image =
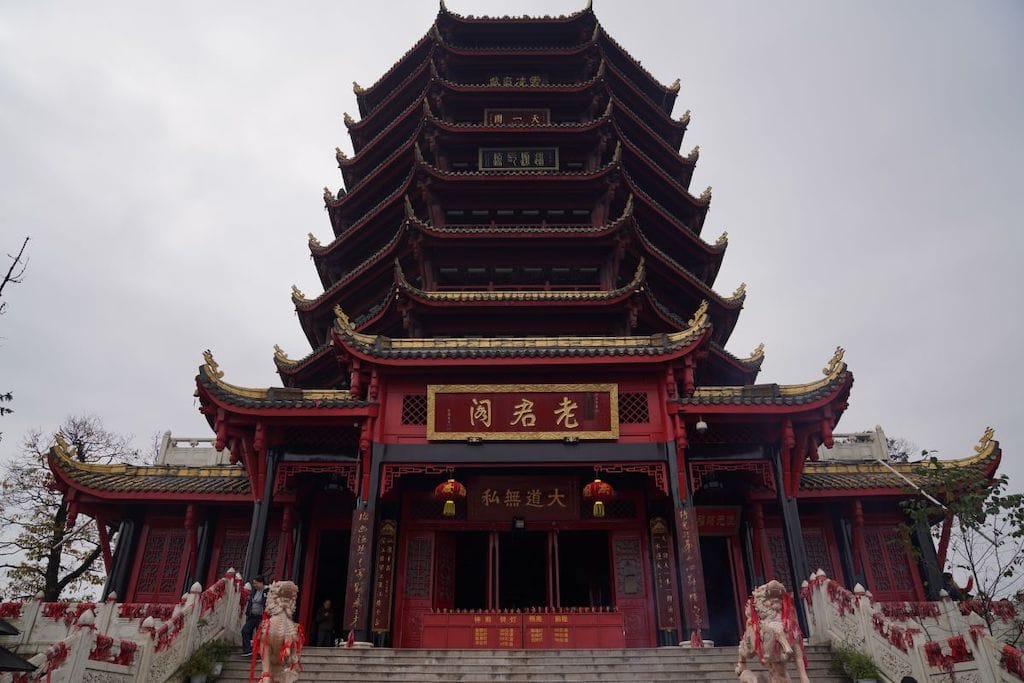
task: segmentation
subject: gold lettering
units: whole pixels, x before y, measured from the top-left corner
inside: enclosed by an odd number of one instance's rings
[[[518,508],[520,505],[520,491],[516,490],[507,489],[504,498],[504,506],[510,508]]]
[[[472,406],[470,410],[470,420],[472,426],[476,426],[477,420],[489,429],[491,426],[491,412],[492,404],[490,399],[480,399],[472,398]]]
[[[514,406],[513,420],[510,422],[510,426],[520,425],[527,428],[534,427],[536,423],[536,417],[533,411],[534,402],[524,398]]]
[[[500,503],[498,492],[495,490],[490,489],[486,489],[482,495],[482,502],[486,508],[493,504],[496,505]]]
[[[532,489],[527,491],[526,502],[526,507],[532,507],[539,508],[543,507],[541,500],[542,493],[540,489]]]
[[[568,429],[578,428],[579,424],[575,417],[575,412],[578,408],[578,403],[571,401],[568,397],[564,397],[559,404],[559,408],[554,411],[556,418],[556,424],[562,425]]]
[[[548,496],[549,501],[547,506],[549,507],[557,505],[563,508],[567,507],[564,501],[565,495],[556,487]]]

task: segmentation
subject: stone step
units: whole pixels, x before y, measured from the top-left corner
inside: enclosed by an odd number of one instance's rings
[[[357,680],[363,683],[585,683],[635,683],[669,681],[720,683],[735,680],[736,647],[693,650],[682,648],[659,648],[620,650],[399,650],[385,649],[307,648],[303,650],[303,681],[340,682]],[[848,678],[830,672],[830,651],[823,647],[808,647],[808,676],[816,683],[848,683]],[[223,674],[218,680],[228,683],[248,681],[249,661],[238,657],[226,663]],[[756,662],[750,667],[755,671],[766,671]]]

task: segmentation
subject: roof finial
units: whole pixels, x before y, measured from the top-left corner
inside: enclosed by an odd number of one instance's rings
[[[339,305],[335,305],[334,310],[336,321],[341,329],[346,332],[353,332],[354,328],[350,319],[346,313],[342,309]]]
[[[981,438],[975,447],[975,451],[979,454],[984,453],[989,447],[994,438],[994,428],[987,426]]]
[[[334,199],[334,195],[330,188],[325,186],[323,189],[323,196],[325,203],[329,203]]]
[[[365,89],[361,86],[355,81],[353,81],[353,91],[357,96],[361,95],[365,93]]]
[[[356,124],[356,121],[345,111],[343,115],[343,120],[347,128],[350,128]]]
[[[321,246],[321,244],[317,237],[310,231],[308,234],[308,243],[311,248],[317,247],[317,248]]]
[[[691,110],[686,110],[680,117],[679,122],[684,126],[689,125],[691,118]]]
[[[679,78],[676,78],[672,84],[668,88],[669,91],[677,93],[680,91],[681,86],[681,82]]]
[[[290,360],[287,354],[278,344],[274,344],[274,354],[275,360],[286,362]]]
[[[208,349],[203,352],[204,362],[204,368],[209,376],[215,379],[219,379],[224,376],[224,372],[219,369],[219,365],[214,359],[210,350]]]
[[[306,299],[304,294],[294,283],[291,287],[291,296],[294,301],[305,301]]]
[[[825,368],[823,368],[823,374],[830,377],[836,376],[845,368],[845,364],[843,361],[845,351],[842,346],[837,346],[834,354]]]
[[[714,246],[719,247],[724,246],[728,244],[728,233],[725,229],[723,231],[714,244]]]
[[[745,282],[741,282],[739,286],[734,291],[730,298],[734,300],[740,299],[745,297],[746,291],[747,286]]]
[[[708,317],[707,313],[709,304],[707,300],[702,300],[691,319],[689,319],[687,323],[690,329],[694,329],[704,325]]]
[[[335,147],[336,155],[336,160],[340,163],[348,158],[346,154],[340,147]]]
[[[700,152],[700,146],[696,145],[689,153],[686,157],[688,161],[695,162],[699,158]]]
[[[765,343],[761,342],[751,353],[747,360],[750,361],[754,361],[762,359],[764,356]]]
[[[710,202],[712,195],[712,186],[707,186],[700,196],[700,200],[706,204]]]

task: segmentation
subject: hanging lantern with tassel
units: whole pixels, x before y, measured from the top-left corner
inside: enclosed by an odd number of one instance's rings
[[[611,500],[614,496],[614,490],[611,485],[595,477],[595,480],[587,485],[583,488],[583,497],[585,501],[594,501],[593,510],[593,517],[597,518],[605,516],[605,503]]]
[[[439,484],[434,490],[433,496],[435,500],[444,501],[443,514],[446,517],[452,517],[456,514],[455,503],[457,499],[465,499],[467,494],[467,490],[465,486],[453,478],[449,478],[448,480]]]

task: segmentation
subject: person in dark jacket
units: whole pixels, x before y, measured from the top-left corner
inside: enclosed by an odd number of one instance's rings
[[[316,636],[316,645],[320,647],[329,647],[333,645],[334,622],[334,614],[331,599],[325,599],[322,605],[317,611],[315,620]]]
[[[266,604],[268,592],[263,576],[255,576],[252,581],[252,589],[245,606],[244,614],[246,620],[241,631],[242,641],[242,657],[248,657],[252,655],[252,637],[255,630],[261,621]]]

